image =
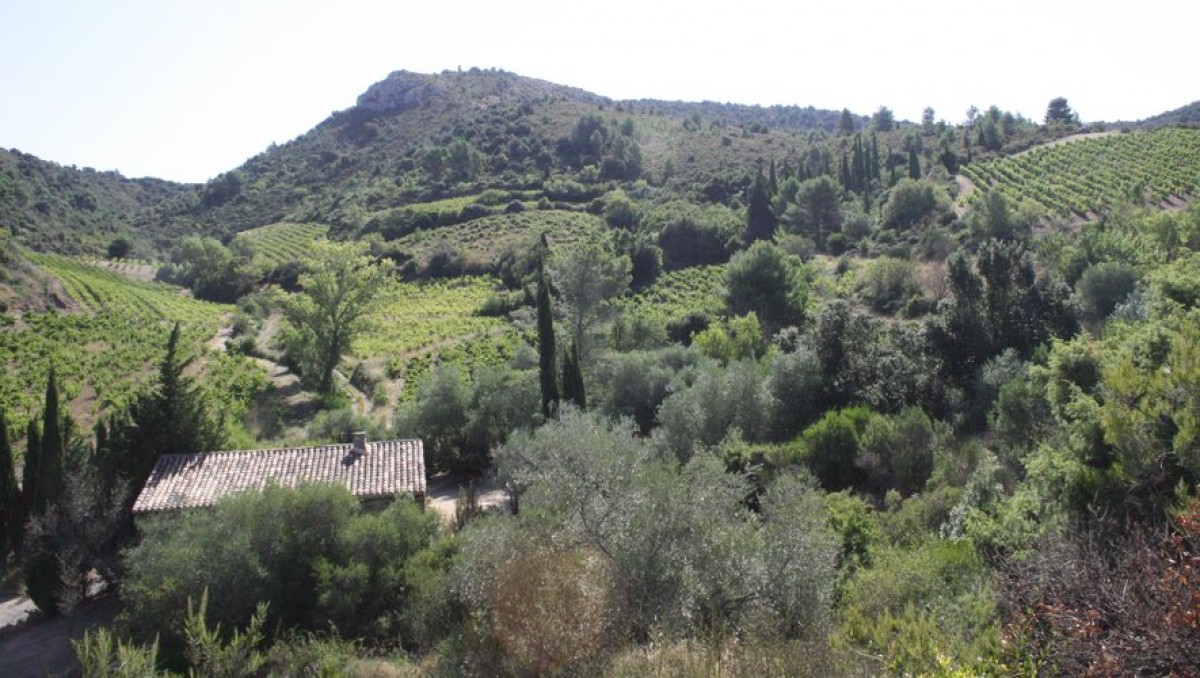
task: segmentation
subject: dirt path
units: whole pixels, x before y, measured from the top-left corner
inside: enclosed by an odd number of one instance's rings
[[[454,523],[457,505],[463,485],[460,480],[443,476],[430,478],[427,487],[426,506],[440,514],[443,520],[448,523]],[[488,509],[507,505],[508,497],[506,492],[494,481],[488,480],[476,485],[477,500],[481,509]]]
[[[71,645],[71,641],[81,639],[86,631],[102,626],[111,626],[120,606],[116,598],[112,596],[80,608],[69,616],[44,619],[34,619],[12,631],[6,630],[0,634],[0,675],[8,677],[67,675],[77,672],[78,668]]]
[[[958,189],[958,193],[955,200],[954,207],[955,212],[958,217],[962,217],[967,212],[967,203],[972,193],[976,190],[976,186],[974,182],[962,174],[958,174],[954,176]]]
[[[1110,131],[1082,133],[1060,138],[1052,141],[1029,148],[1014,155],[1013,157],[1019,157],[1041,148],[1046,148],[1089,139],[1115,135],[1122,133],[1117,130],[1110,130]]]

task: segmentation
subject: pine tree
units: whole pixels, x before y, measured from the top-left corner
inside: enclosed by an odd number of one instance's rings
[[[746,241],[750,243],[760,240],[769,240],[773,237],[777,221],[771,205],[771,198],[766,181],[761,173],[757,174],[751,189],[747,209]]]
[[[586,409],[586,396],[581,367],[579,359],[578,342],[574,341],[564,356],[562,381],[563,399],[573,403],[580,409]]]
[[[5,412],[0,409],[0,563],[10,551],[15,550],[19,535],[18,509],[19,495],[11,446],[8,432]]]
[[[536,306],[537,310],[537,325],[539,356],[539,375],[543,414],[549,418],[556,411],[560,399],[556,373],[555,340],[549,282],[545,270],[545,260],[548,254],[548,244],[543,233],[539,256]]]

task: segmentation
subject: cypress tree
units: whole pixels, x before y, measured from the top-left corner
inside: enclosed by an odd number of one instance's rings
[[[537,325],[539,352],[539,375],[543,414],[549,418],[556,410],[560,399],[556,376],[555,339],[549,285],[545,272],[545,261],[548,251],[545,234],[543,234],[541,251],[539,259],[536,306],[537,310]]]
[[[772,157],[770,162],[769,171],[769,185],[772,196],[778,192],[778,183],[776,169],[776,163],[774,157]]]
[[[751,243],[760,240],[769,240],[773,237],[776,225],[776,218],[771,205],[771,198],[766,181],[760,171],[756,177],[751,189],[747,210],[746,240]]]
[[[852,173],[853,181],[853,186],[855,191],[862,191],[867,184],[866,163],[861,136],[861,134],[855,136],[855,141],[852,155],[853,169]]]
[[[579,409],[586,409],[586,396],[581,367],[578,354],[578,342],[574,340],[564,356],[562,384],[564,399],[575,404]]]
[[[871,139],[869,163],[869,174],[871,178],[877,181],[881,179],[880,172],[879,152],[876,133],[872,132]]]
[[[41,515],[49,505],[58,499],[63,489],[63,460],[65,452],[65,445],[56,374],[56,369],[52,365],[48,378],[43,415],[43,428],[36,500],[32,507],[35,514]]]
[[[908,169],[909,177],[915,180],[921,178],[921,171],[919,158],[915,150],[910,148],[908,160]]]
[[[26,450],[22,475],[21,506],[21,512],[19,519],[22,524],[29,518],[38,499],[41,469],[41,439],[38,420],[31,420],[27,426],[26,437]]]
[[[0,409],[0,563],[11,550],[15,550],[19,534],[18,510],[19,496],[13,457],[8,432],[5,412]]]

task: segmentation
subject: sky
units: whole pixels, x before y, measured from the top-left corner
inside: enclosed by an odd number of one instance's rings
[[[198,183],[236,167],[274,143],[286,143],[335,112],[353,106],[358,95],[396,69],[427,73],[474,67],[499,69],[576,87],[609,97],[810,106],[869,114],[886,105],[901,119],[917,120],[928,105],[939,119],[960,123],[969,107],[997,106],[1040,122],[1050,99],[1064,95],[1084,121],[1138,120],[1200,100],[1199,59],[1200,1],[1150,0],[1119,5],[1071,0],[932,1],[776,2],[752,0],[715,4],[671,1],[409,0],[205,0],[0,0],[0,145],[63,164]]]

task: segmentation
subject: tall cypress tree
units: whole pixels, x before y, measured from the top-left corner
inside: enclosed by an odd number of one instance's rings
[[[537,311],[537,325],[539,352],[539,374],[543,412],[548,418],[556,411],[560,399],[557,381],[555,351],[555,339],[550,294],[550,288],[545,271],[545,260],[548,254],[548,244],[543,233],[539,257],[536,307]]]
[[[910,178],[915,180],[920,179],[921,175],[920,161],[915,149],[910,148],[908,160],[908,173]]]
[[[771,198],[766,181],[760,171],[756,176],[752,186],[747,208],[746,240],[751,243],[760,240],[769,240],[773,237],[777,221],[771,205]]]
[[[586,394],[578,352],[578,343],[576,339],[564,355],[562,385],[563,399],[573,403],[580,409],[586,409]]]
[[[774,158],[772,155],[769,168],[769,186],[772,196],[778,192],[778,182],[776,170],[776,163]]]
[[[15,549],[19,534],[18,512],[19,496],[12,451],[8,432],[5,412],[0,409],[0,563],[10,551]]]
[[[43,426],[41,441],[40,466],[35,501],[32,505],[33,512],[37,515],[44,513],[47,507],[59,498],[62,492],[65,445],[56,374],[56,370],[52,365],[48,378],[42,422]]]
[[[26,431],[26,449],[22,477],[19,521],[22,525],[30,516],[39,491],[41,463],[41,438],[38,420],[29,421]]]
[[[869,172],[870,178],[877,181],[881,179],[880,172],[879,151],[876,133],[872,132],[871,138],[869,164]]]

